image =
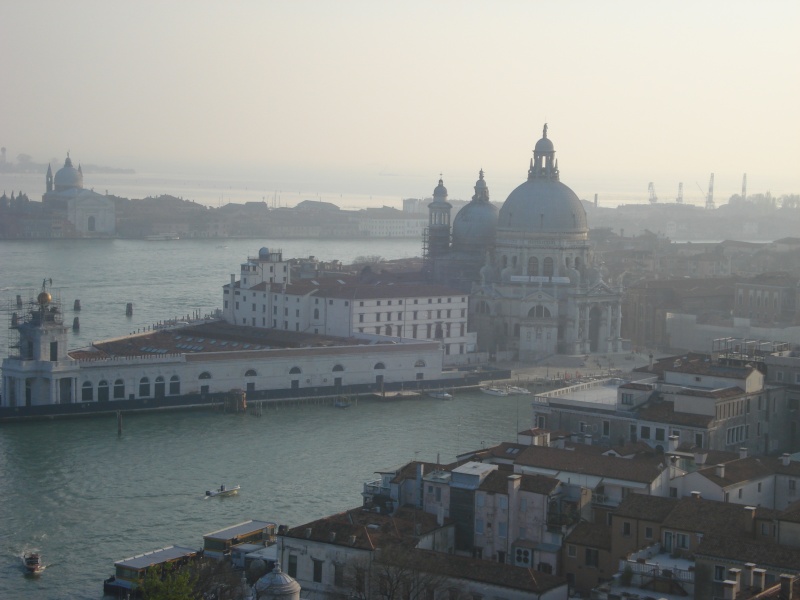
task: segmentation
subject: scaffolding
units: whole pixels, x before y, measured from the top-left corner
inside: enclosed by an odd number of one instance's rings
[[[791,351],[791,345],[786,342],[767,341],[742,338],[727,337],[714,339],[712,343],[712,359],[719,364],[734,366],[742,366],[749,363],[763,363],[766,356]]]

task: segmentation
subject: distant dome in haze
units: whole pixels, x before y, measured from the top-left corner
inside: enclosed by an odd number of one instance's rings
[[[74,168],[70,157],[67,156],[63,167],[56,172],[54,180],[55,191],[64,191],[70,189],[83,189],[83,178],[81,170]]]
[[[470,202],[459,211],[453,221],[452,234],[453,248],[457,250],[468,250],[485,247],[494,242],[498,218],[498,212],[495,206],[490,202],[488,187],[484,178],[484,173],[482,169],[479,174],[479,179],[474,186],[475,194]]]

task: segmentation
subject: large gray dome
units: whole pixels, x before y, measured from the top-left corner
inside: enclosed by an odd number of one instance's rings
[[[67,156],[64,166],[55,174],[54,181],[54,186],[56,191],[64,191],[70,189],[83,189],[83,177],[81,171],[73,167],[71,159]]]
[[[585,233],[589,231],[585,209],[577,196],[569,187],[554,179],[534,178],[525,182],[512,191],[499,212],[498,228],[519,231],[553,233]]]
[[[576,194],[567,186],[560,182],[558,163],[555,159],[554,143],[547,137],[548,127],[544,124],[542,138],[536,143],[528,174],[528,180],[512,191],[500,210],[498,224],[498,229],[536,233],[589,233],[585,209]]]

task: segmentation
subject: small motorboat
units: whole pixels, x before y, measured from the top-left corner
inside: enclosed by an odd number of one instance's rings
[[[338,397],[334,402],[334,407],[344,409],[350,408],[351,404],[350,400],[345,397]]]
[[[443,390],[432,390],[427,392],[427,395],[432,398],[442,400],[450,400],[454,397],[449,393]]]
[[[487,386],[482,388],[481,386],[480,391],[486,394],[498,396],[508,396],[509,392],[501,388],[496,387],[492,386]]]
[[[506,391],[511,395],[527,395],[532,393],[526,388],[518,386],[510,386],[510,385],[506,387]]]
[[[27,573],[31,575],[39,575],[45,568],[41,561],[41,557],[39,553],[26,553],[23,558],[23,564]]]
[[[230,496],[238,494],[240,488],[239,484],[232,487],[228,487],[223,483],[218,489],[210,491],[206,491],[206,497],[226,496]]]

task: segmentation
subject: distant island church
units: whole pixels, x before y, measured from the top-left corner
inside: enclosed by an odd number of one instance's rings
[[[83,188],[83,174],[80,166],[74,167],[68,154],[64,166],[54,174],[49,164],[46,176],[46,191],[41,198],[45,208],[67,220],[79,234],[89,237],[96,235],[101,236],[114,234],[116,230],[116,208],[113,200],[105,196]]]
[[[545,123],[542,137],[536,144],[525,181],[511,192],[499,211],[489,202],[489,190],[481,169],[472,199],[456,216],[451,225],[451,206],[447,201],[447,190],[440,178],[429,207],[429,223],[423,245],[426,273],[434,280],[470,292],[470,329],[477,332],[478,351],[514,350],[521,360],[533,360],[553,354],[579,354],[621,352],[621,290],[605,283],[589,242],[586,211],[576,194],[561,182],[553,143],[548,137]]]

